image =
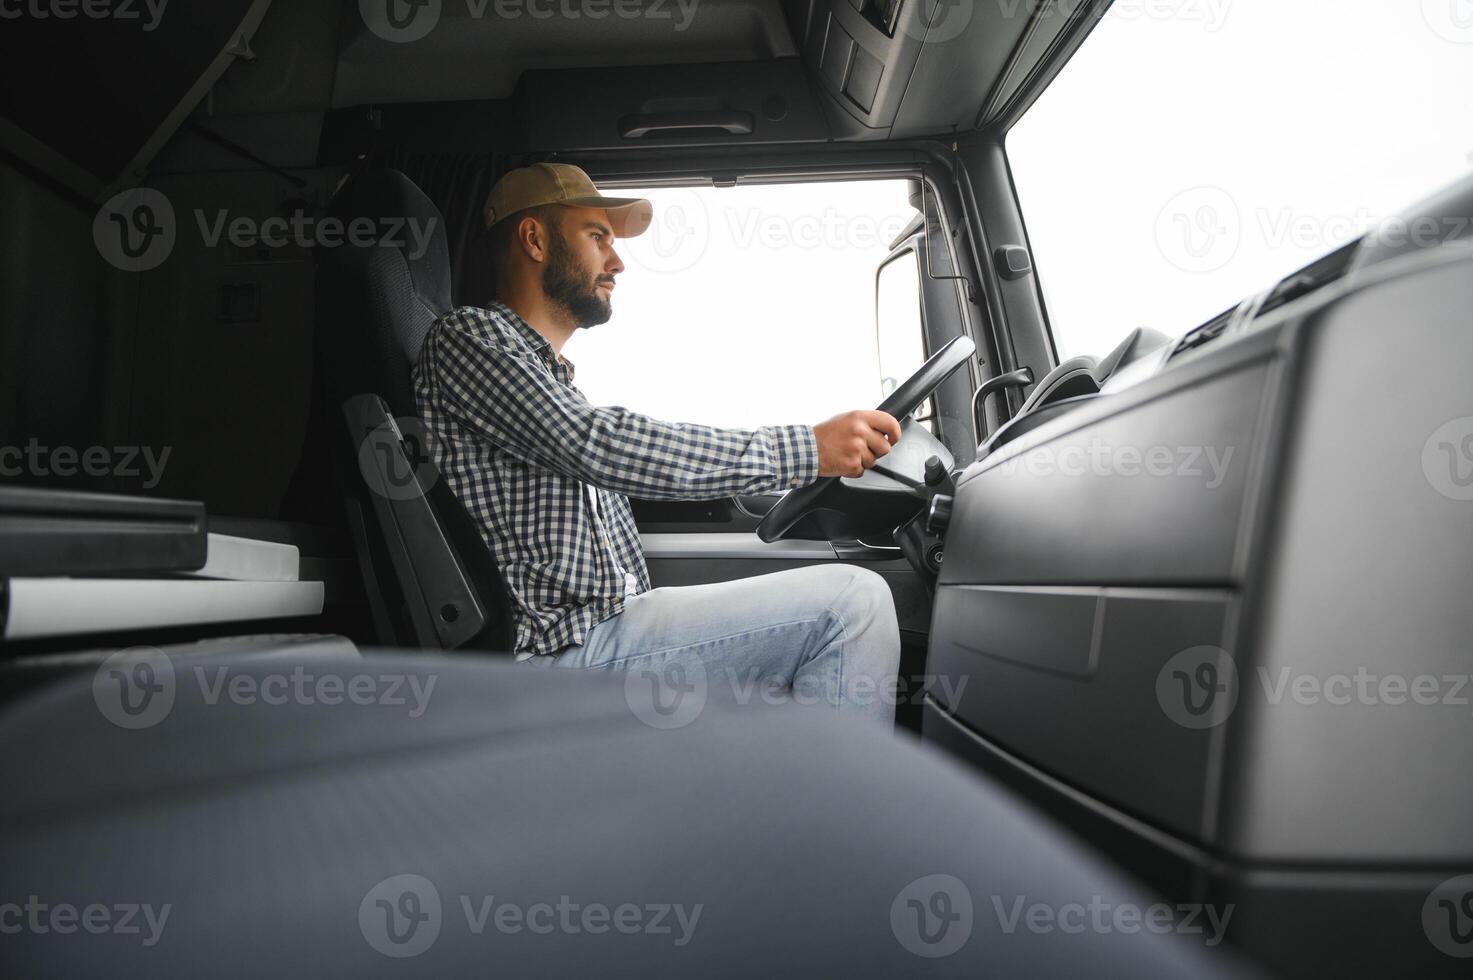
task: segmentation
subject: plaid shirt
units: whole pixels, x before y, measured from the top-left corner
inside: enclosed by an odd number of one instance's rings
[[[439,319],[429,332],[413,374],[416,404],[428,433],[433,462],[479,526],[513,597],[517,659],[556,653],[582,642],[594,625],[622,611],[626,598],[649,589],[649,577],[626,493],[645,499],[702,500],[802,486],[817,479],[817,449],[813,431],[805,425],[741,430],[661,422],[618,407],[594,408],[573,384],[573,364],[554,356],[550,343],[507,306],[494,302],[488,309],[459,308]]]

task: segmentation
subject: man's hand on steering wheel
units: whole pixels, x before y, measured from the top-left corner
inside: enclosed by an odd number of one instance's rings
[[[972,362],[976,349],[971,338],[956,337],[931,356],[915,373],[886,396],[876,410],[850,412],[813,427],[819,451],[819,478],[810,484],[790,490],[769,509],[755,529],[760,540],[770,543],[784,537],[810,513],[836,507],[834,497],[845,490],[840,477],[859,478],[900,439],[903,430],[896,420],[912,414],[952,373]],[[904,490],[901,496],[914,503],[915,497]]]
[[[893,416],[883,411],[862,410],[844,413],[814,427],[819,459],[819,477],[858,477],[876,464],[877,459],[889,453],[891,447],[901,439],[901,425]]]

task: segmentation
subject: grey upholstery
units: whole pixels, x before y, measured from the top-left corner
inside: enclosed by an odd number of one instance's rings
[[[318,374],[335,431],[342,430],[341,406],[356,395],[377,394],[399,420],[417,419],[410,374],[433,321],[451,309],[451,276],[444,220],[438,209],[407,177],[395,170],[374,169],[350,176],[335,194],[328,212],[350,229],[355,221],[369,220],[385,242],[364,247],[350,244],[318,250],[317,339]],[[509,653],[514,643],[509,599],[499,571],[474,522],[442,480],[433,480],[425,496],[433,519],[450,548],[419,565],[395,557],[397,529],[384,527],[385,518],[359,483],[357,450],[364,434],[350,431],[338,470],[378,542],[359,545],[359,564],[375,573],[381,604],[398,608],[415,603],[416,609],[399,618],[396,634],[383,640],[418,646],[437,643],[423,623],[446,603],[460,598],[434,594],[442,581],[470,581],[487,616],[484,628],[465,646]],[[416,468],[430,465],[419,457],[423,446],[410,447]],[[412,232],[414,228],[431,230],[426,241]]]
[[[5,976],[430,976],[657,977],[1215,977],[1232,973],[1224,948],[1142,931],[1039,932],[1010,917],[1017,903],[1149,905],[1142,895],[1015,798],[911,740],[800,708],[735,705],[713,687],[700,714],[683,727],[660,731],[643,722],[620,677],[532,669],[479,658],[369,654],[362,659],[208,660],[253,684],[300,666],[308,677],[374,677],[413,676],[429,693],[417,718],[406,705],[210,702],[188,659],[175,662],[173,707],[152,727],[123,732],[100,714],[89,676],[31,698],[0,715],[0,901],[171,907],[153,946],[140,934],[24,930],[0,938]],[[547,934],[473,925],[489,897],[495,907],[657,905],[702,907],[684,945],[671,912],[659,932],[592,934],[577,912]],[[429,898],[375,908],[376,886],[397,875],[419,875],[441,901],[433,941],[411,958],[382,955],[381,913],[430,915]],[[962,887],[973,913],[933,932],[960,947],[941,959],[917,955],[916,909],[961,915]],[[954,876],[947,905],[912,884],[935,874]],[[646,911],[639,926],[660,927]]]
[[[346,223],[367,217],[395,243],[366,249],[349,246],[321,250],[318,273],[328,302],[319,304],[319,341],[333,357],[324,366],[337,403],[352,395],[368,391],[382,396],[397,415],[414,415],[410,373],[432,323],[451,308],[450,264],[443,217],[432,202],[404,174],[391,170],[371,170],[349,177],[334,198],[328,212]],[[433,229],[422,255],[407,227],[410,222]],[[393,227],[404,229],[392,236]]]

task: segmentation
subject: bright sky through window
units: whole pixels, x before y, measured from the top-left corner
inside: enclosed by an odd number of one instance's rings
[[[1334,3],[1233,0],[1163,4],[1117,0],[1067,67],[1008,137],[1008,152],[1061,356],[1106,353],[1135,325],[1179,335],[1473,171],[1473,0],[1338,0]]]
[[[619,188],[611,193],[650,197],[655,207],[654,225],[644,236],[615,244],[627,267],[618,278],[612,321],[575,335],[564,351],[578,368],[576,383],[594,404],[618,404],[665,420],[731,426],[814,423],[846,410],[874,407],[881,399],[875,328],[875,275],[893,239],[914,216],[903,179],[698,188]]]

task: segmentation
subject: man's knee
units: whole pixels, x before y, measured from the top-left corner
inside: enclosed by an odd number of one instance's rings
[[[853,565],[837,565],[832,570],[838,591],[831,606],[832,611],[850,625],[871,624],[882,629],[894,630],[896,615],[892,592],[885,579],[872,570]]]
[[[873,604],[883,606],[893,610],[893,596],[888,582],[879,574],[873,570],[851,565],[847,566],[855,575],[855,590],[862,599]]]

